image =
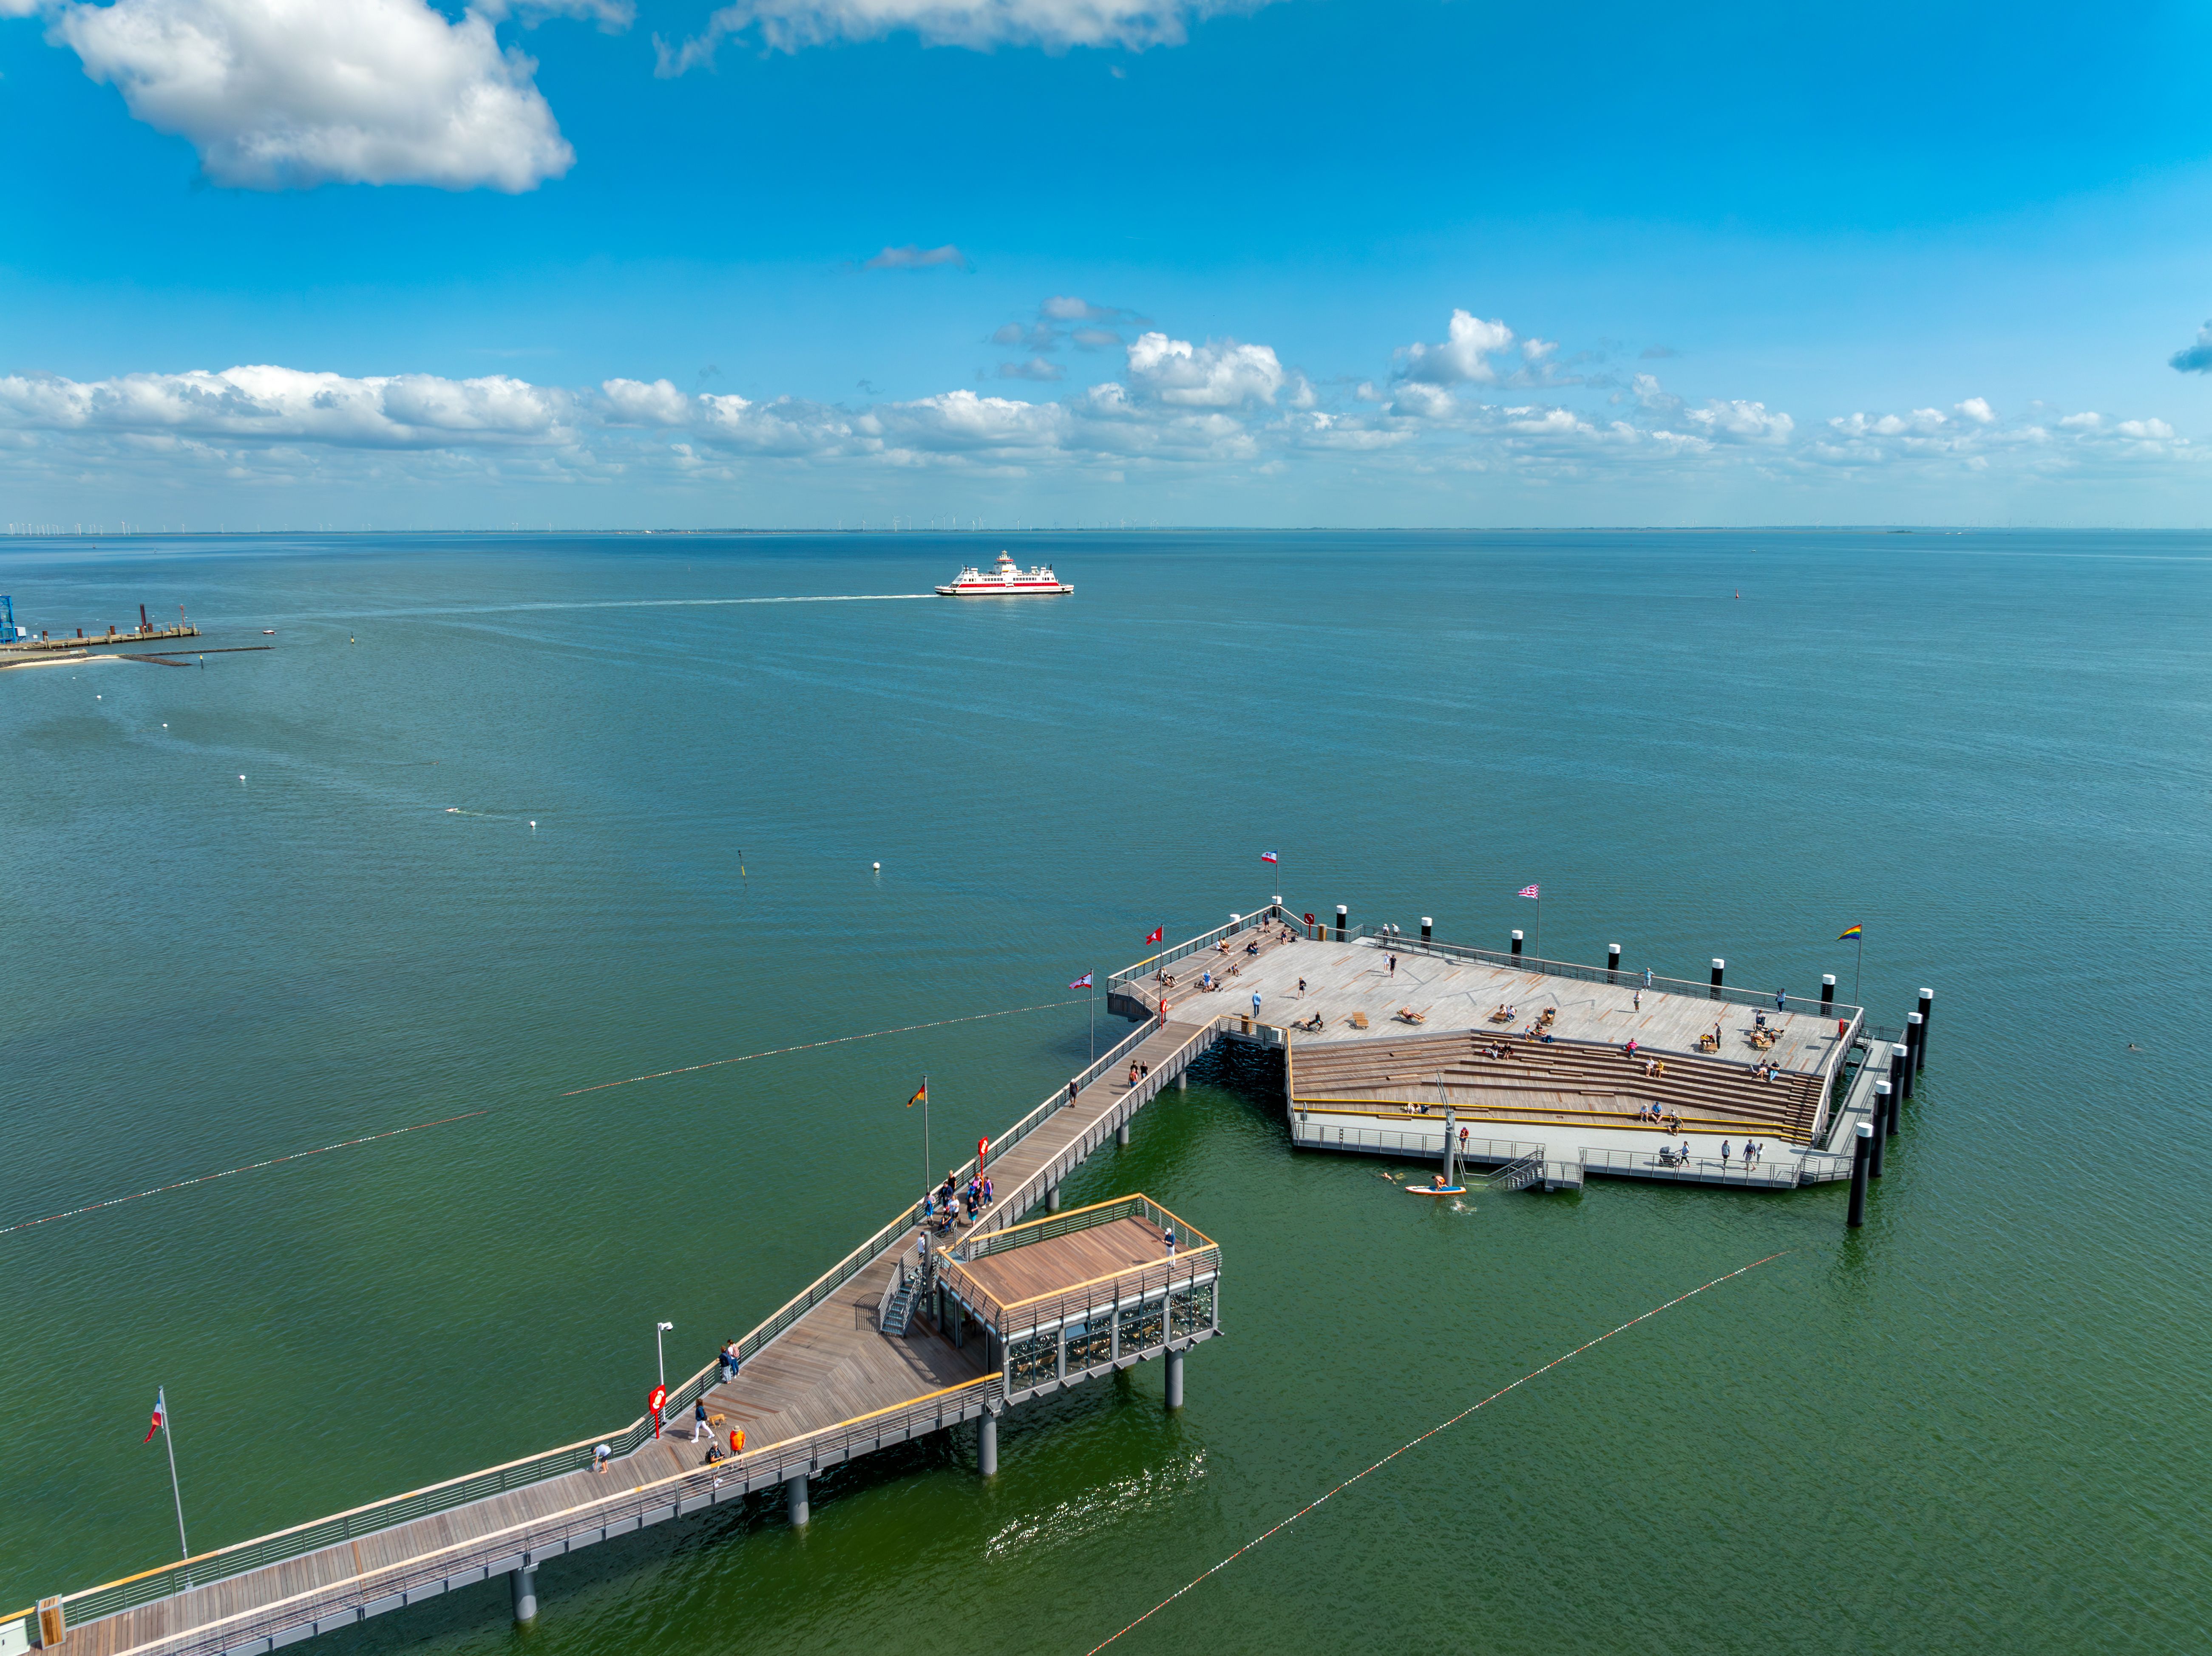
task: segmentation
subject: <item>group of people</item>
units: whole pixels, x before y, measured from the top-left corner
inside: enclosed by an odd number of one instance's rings
[[[987,1174],[970,1178],[963,1189],[957,1183],[956,1172],[950,1170],[942,1184],[923,1198],[921,1222],[939,1234],[951,1234],[957,1224],[973,1224],[982,1209],[988,1206],[994,1198],[994,1182]]]
[[[1136,1088],[1139,1081],[1149,1076],[1149,1064],[1133,1060],[1131,1064],[1128,1077],[1128,1084],[1131,1089]]]
[[[1661,1125],[1670,1135],[1680,1132],[1682,1121],[1678,1113],[1664,1111],[1656,1101],[1645,1103],[1638,1111],[1636,1119],[1640,1123]]]

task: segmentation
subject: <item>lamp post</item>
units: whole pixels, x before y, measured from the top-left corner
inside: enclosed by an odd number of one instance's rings
[[[660,1386],[665,1389],[665,1379],[662,1336],[666,1331],[672,1331],[673,1323],[666,1321],[656,1321],[656,1351],[658,1376]]]

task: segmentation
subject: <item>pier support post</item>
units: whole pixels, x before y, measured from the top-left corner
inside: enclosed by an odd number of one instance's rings
[[[1914,1080],[1920,1066],[1920,1051],[1924,1040],[1924,1026],[1920,1014],[1917,1011],[1908,1015],[1905,1039],[1908,1057],[1904,1071],[1903,1097],[1909,1099],[1914,1092]]]
[[[1516,929],[1510,932],[1510,954],[1516,958],[1522,955],[1523,949],[1523,934],[1521,930]]]
[[[1872,1131],[1868,1174],[1872,1180],[1883,1177],[1887,1137],[1893,1130],[1894,1094],[1889,1082],[1876,1082],[1871,1124]]]
[[[1847,1226],[1853,1228],[1863,1226],[1868,1180],[1868,1166],[1874,1131],[1871,1123],[1861,1122],[1856,1129]]]
[[[1188,1083],[1187,1071],[1179,1071],[1176,1078],[1176,1085],[1178,1091],[1188,1091]]]
[[[805,1473],[798,1473],[787,1477],[785,1484],[788,1521],[794,1527],[804,1527],[810,1522],[809,1480]]]
[[[1917,1012],[1922,1024],[1916,1064],[1916,1070],[1924,1070],[1929,1023],[1932,1018],[1933,989],[1923,986],[1918,990]]]
[[[1617,983],[1622,949],[1621,945],[1616,943],[1607,944],[1607,984]]]
[[[1055,1184],[1048,1186],[1046,1194],[1046,1210],[1048,1214],[1055,1214],[1060,1210],[1060,1197],[1059,1186]]]
[[[1346,942],[1348,917],[1348,910],[1347,906],[1340,904],[1336,907],[1335,941],[1340,942]]]
[[[1170,1410],[1182,1409],[1184,1402],[1184,1350],[1170,1350],[1166,1356],[1165,1405]]]
[[[1909,1090],[1905,1078],[1909,1070],[1910,1051],[1905,1044],[1899,1042],[1892,1045],[1888,1083],[1889,1090],[1893,1096],[1901,1100]]]
[[[1117,1126],[1115,1138],[1117,1148],[1127,1148],[1130,1141],[1130,1129],[1128,1121],[1125,1119]]]
[[[1823,1019],[1832,1015],[1835,998],[1836,979],[1833,974],[1825,974],[1821,980],[1820,1004]]]
[[[533,1623],[538,1614],[538,1604],[535,1577],[535,1566],[532,1565],[511,1571],[509,1575],[514,1621],[520,1626]]]
[[[1717,1000],[1722,998],[1720,992],[1723,983],[1725,960],[1720,957],[1712,957],[1711,963],[1711,984],[1710,998]]]
[[[1431,940],[1432,932],[1432,917],[1424,915],[1421,919],[1421,937],[1424,941]]]
[[[977,1452],[979,1475],[987,1477],[995,1477],[998,1471],[998,1419],[988,1409],[978,1420],[977,1435]]]

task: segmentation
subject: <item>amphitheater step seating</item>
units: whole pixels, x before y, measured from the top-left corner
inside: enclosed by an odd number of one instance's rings
[[[1649,1102],[1689,1122],[1754,1123],[1801,1143],[1809,1137],[1818,1114],[1823,1083],[1814,1075],[1781,1071],[1771,1083],[1757,1078],[1746,1065],[1697,1055],[1641,1052],[1632,1060],[1614,1046],[1564,1040],[1547,1042],[1474,1032],[1295,1046],[1293,1092],[1303,1101],[1437,1103],[1439,1078],[1447,1101],[1460,1108],[1584,1113],[1604,1116],[1607,1126],[1635,1126],[1634,1114]],[[1646,1056],[1663,1060],[1663,1076],[1644,1074]],[[1503,1046],[1511,1056],[1491,1056]]]

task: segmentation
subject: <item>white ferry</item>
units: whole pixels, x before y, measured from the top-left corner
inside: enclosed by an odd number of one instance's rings
[[[1072,594],[1073,585],[1058,581],[1050,566],[1033,566],[1024,573],[1008,552],[999,553],[993,573],[987,575],[973,567],[964,567],[952,584],[935,587],[937,594],[948,597]]]

